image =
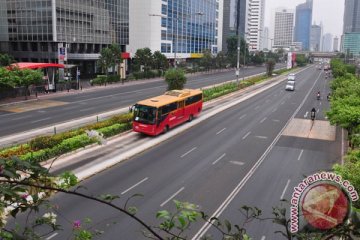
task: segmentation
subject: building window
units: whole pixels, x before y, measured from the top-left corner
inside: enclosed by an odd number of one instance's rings
[[[161,25],[162,27],[166,27],[166,23],[167,21],[166,20],[168,19],[165,18],[161,18]]]
[[[167,15],[167,5],[163,4],[162,5],[162,13],[163,15]]]

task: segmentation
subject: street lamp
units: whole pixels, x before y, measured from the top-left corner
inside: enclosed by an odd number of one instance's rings
[[[202,16],[205,14],[202,12],[196,12],[194,13],[186,14],[182,14],[182,16],[180,17],[173,17],[174,23],[175,21],[176,27],[173,47],[174,55],[174,68],[177,68],[177,60],[178,42],[178,23],[181,18],[185,19],[189,17],[195,15]],[[149,16],[167,17],[169,16],[162,14],[149,14]]]

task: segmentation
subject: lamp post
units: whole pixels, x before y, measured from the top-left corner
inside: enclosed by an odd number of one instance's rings
[[[176,25],[173,48],[174,54],[174,68],[177,68],[177,60],[178,42],[178,23],[180,19],[185,19],[189,17],[195,15],[202,16],[205,14],[202,12],[197,12],[193,13],[187,14],[182,14],[182,16],[178,17],[173,17],[173,19]],[[165,17],[169,17],[167,15],[159,14],[149,14],[149,16]]]

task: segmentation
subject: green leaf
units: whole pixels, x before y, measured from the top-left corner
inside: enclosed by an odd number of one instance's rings
[[[169,219],[170,217],[170,213],[166,210],[160,210],[162,211],[158,211],[156,215],[156,217],[157,219],[162,218]]]
[[[227,220],[225,218],[224,223],[227,229],[228,233],[230,233],[232,228],[232,227],[231,223]]]

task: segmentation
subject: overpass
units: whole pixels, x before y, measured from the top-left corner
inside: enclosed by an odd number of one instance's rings
[[[316,52],[302,51],[298,51],[300,52],[296,52],[296,54],[304,54],[309,57],[309,59],[313,62],[328,62],[333,58],[337,57],[340,53],[338,52]]]

